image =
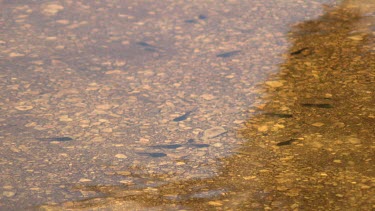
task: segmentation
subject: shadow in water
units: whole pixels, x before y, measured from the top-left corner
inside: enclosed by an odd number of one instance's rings
[[[369,210],[374,209],[374,153],[373,149],[375,117],[374,107],[375,59],[374,31],[375,23],[374,4],[369,1],[364,11],[349,1],[336,8],[328,8],[325,15],[316,20],[304,22],[293,27],[289,35],[292,45],[285,62],[280,68],[280,72],[262,85],[264,93],[262,101],[252,106],[251,111],[258,114],[248,121],[240,132],[248,141],[235,155],[223,159],[224,165],[219,176],[213,178],[173,182],[154,187],[135,187],[131,185],[115,186],[93,186],[75,187],[82,191],[101,193],[101,197],[91,198],[84,201],[68,202],[55,206],[41,206],[46,209],[62,208],[77,209],[108,208],[117,209],[131,208],[160,210],[177,209],[208,210],[212,209],[255,210],[314,210],[352,209]],[[169,175],[137,175],[151,181],[156,180],[165,181]],[[124,175],[125,179],[136,175]]]

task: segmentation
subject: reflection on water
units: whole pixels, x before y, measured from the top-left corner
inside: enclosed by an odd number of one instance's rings
[[[317,20],[304,22],[294,27],[289,36],[291,45],[283,63],[280,54],[287,51],[287,41],[284,35],[296,21],[314,17],[319,14],[321,4],[316,2],[307,3],[305,11],[296,1],[278,0],[271,2],[255,1],[250,4],[245,1],[198,1],[188,4],[183,1],[164,1],[151,4],[147,1],[90,1],[0,1],[1,9],[0,57],[1,61],[0,82],[1,89],[0,140],[1,166],[0,209],[17,209],[43,204],[45,209],[91,208],[161,210],[190,209],[196,210],[221,209],[324,209],[351,207],[371,209],[372,200],[373,172],[372,148],[374,115],[373,82],[373,7],[370,0],[363,9],[348,1],[339,8],[327,8],[326,14]],[[240,134],[245,140],[237,138],[236,128],[249,118]]]

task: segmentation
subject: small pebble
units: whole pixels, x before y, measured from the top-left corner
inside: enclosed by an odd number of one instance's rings
[[[82,178],[78,181],[81,182],[91,182],[92,180],[84,178]]]
[[[315,122],[317,123],[313,123],[312,126],[319,127],[323,126],[325,124],[321,122]]]
[[[8,197],[13,197],[15,194],[15,192],[9,191],[4,191],[3,194],[3,196]]]
[[[221,143],[216,143],[211,146],[218,147],[222,147],[224,145]]]
[[[218,126],[216,127],[215,127],[208,129],[204,131],[203,139],[212,138],[216,137],[223,134],[227,132],[223,127]]]
[[[123,154],[116,154],[115,157],[120,159],[124,159],[128,157],[127,156]]]
[[[211,201],[207,203],[210,205],[215,206],[222,206],[223,205],[222,201]]]
[[[280,81],[268,81],[264,83],[270,87],[275,88],[277,88],[283,86],[283,83]]]
[[[33,109],[33,106],[17,106],[15,107],[17,110],[24,111],[25,111]]]

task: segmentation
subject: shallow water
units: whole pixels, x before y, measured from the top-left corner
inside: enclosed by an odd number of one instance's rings
[[[373,198],[374,85],[374,7],[371,1],[355,2],[313,1],[306,3],[292,0],[256,1],[164,1],[155,3],[150,1],[5,1],[1,1],[0,38],[0,107],[0,170],[0,209],[23,209],[41,206],[46,209],[137,209],[141,210],[274,209],[337,209],[349,207],[371,209]]]

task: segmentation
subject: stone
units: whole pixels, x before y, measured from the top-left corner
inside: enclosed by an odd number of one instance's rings
[[[352,35],[354,36],[349,36],[348,38],[355,41],[361,41],[365,38],[364,37],[363,35]]]
[[[3,194],[3,196],[8,197],[13,197],[15,194],[15,192],[9,191],[4,191]]]
[[[337,163],[342,163],[342,161],[340,160],[335,160],[332,162]]]
[[[221,143],[216,143],[211,146],[217,147],[218,147],[218,148],[223,146],[223,144]]]
[[[104,104],[100,105],[97,105],[96,108],[102,110],[107,110],[112,108],[112,105],[108,104]]]
[[[256,129],[260,132],[264,132],[268,130],[268,126],[266,125],[261,125],[263,126],[260,126]]]
[[[221,206],[224,204],[220,201],[209,201],[208,204],[214,206]]]
[[[317,123],[313,123],[312,126],[319,127],[323,126],[325,124],[321,122],[315,122]]]
[[[223,127],[217,126],[218,127],[213,127],[204,131],[203,139],[207,139],[216,137],[223,134],[227,132]]]
[[[204,94],[200,96],[205,100],[209,101],[215,99],[215,96],[214,96],[210,94]]]
[[[56,15],[59,11],[63,10],[64,8],[63,6],[56,2],[52,2],[54,3],[48,3],[44,5],[43,6],[42,13],[47,16],[52,16]]]
[[[101,137],[93,137],[95,138],[91,139],[91,142],[101,142],[105,141],[105,138]]]
[[[280,81],[269,81],[265,82],[266,85],[273,88],[277,88],[283,86],[283,83]]]
[[[84,178],[82,178],[78,181],[81,182],[91,182],[92,180]]]
[[[115,157],[121,159],[125,159],[128,157],[126,155],[122,154],[116,154]]]
[[[70,116],[66,115],[63,115],[59,117],[59,121],[66,122],[70,122],[74,120],[68,117]]]
[[[348,139],[349,143],[354,144],[360,144],[361,142],[361,140],[357,138],[353,137],[351,137]]]
[[[13,57],[11,58],[16,57],[21,57],[26,55],[19,53],[13,52],[9,54],[9,57]]]
[[[111,71],[107,71],[105,74],[109,75],[118,74],[125,74],[124,71],[118,70],[109,70]]]
[[[17,110],[24,111],[33,109],[33,106],[17,106],[15,107]]]

